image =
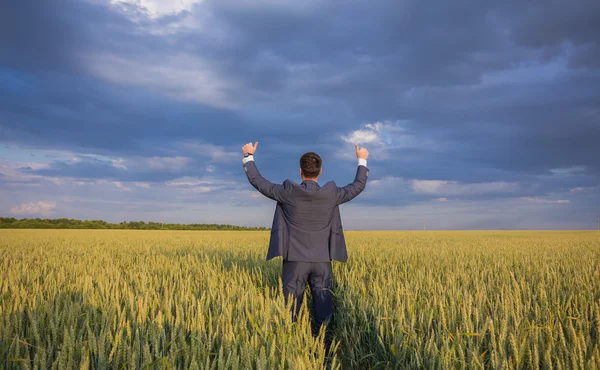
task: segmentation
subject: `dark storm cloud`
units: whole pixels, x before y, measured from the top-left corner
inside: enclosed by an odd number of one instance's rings
[[[315,63],[321,67],[353,68],[362,67],[362,59],[373,59],[373,63],[366,63],[365,73],[383,69],[387,72],[394,70],[397,77],[394,82],[404,81],[404,85],[416,83],[439,84],[468,83],[478,81],[478,69],[503,66],[510,61],[507,57],[501,59],[476,56],[470,53],[491,53],[501,55],[501,29],[497,28],[493,17],[487,17],[494,11],[494,6],[486,2],[448,3],[441,2],[432,7],[427,7],[416,1],[390,2],[376,4],[358,1],[342,4],[338,2],[308,2],[301,5],[263,7],[226,1],[201,3],[198,8],[208,7],[215,18],[214,23],[227,30],[234,56],[248,59],[258,56],[267,51],[289,63]],[[379,80],[381,88],[385,84]]]
[[[173,141],[191,138],[202,140],[216,140],[228,130],[217,123],[226,122],[232,125],[240,125],[239,120],[234,113],[210,107],[169,101],[160,96],[134,89],[112,87],[98,80],[60,75],[50,75],[31,82],[24,92],[19,93],[9,90],[1,94],[0,109],[4,131],[4,139],[18,142],[22,135],[30,135],[26,141],[47,148],[83,151],[92,149],[101,154],[146,154],[161,155],[170,150]],[[0,69],[0,75],[11,75],[13,71]]]
[[[116,52],[146,52],[149,46],[156,45],[156,40],[141,39],[133,30],[134,23],[121,13],[112,11],[105,5],[94,4],[86,1],[68,0],[44,1],[28,0],[6,2],[0,15],[0,65],[39,73],[44,72],[85,73],[86,69],[80,58],[82,53],[97,50],[112,50]]]
[[[526,46],[545,50],[547,56],[558,54],[563,47],[574,47],[573,54],[571,58],[574,67],[585,67],[596,68],[600,67],[600,43],[598,39],[598,32],[600,16],[600,4],[593,0],[579,0],[572,2],[554,1],[538,1],[523,5],[520,12],[515,14],[514,26],[511,33],[514,40],[519,43]]]
[[[359,3],[352,7],[317,6],[299,10],[280,8],[266,12],[258,7],[233,6],[226,1],[213,6],[219,21],[229,31],[236,56],[248,61],[267,51],[289,63],[316,63],[315,71],[304,76],[315,80],[302,93],[337,99],[349,103],[356,119],[367,120],[404,118],[415,121],[421,126],[414,131],[420,137],[437,137],[451,146],[454,156],[468,167],[479,165],[520,172],[546,173],[550,168],[586,165],[593,174],[599,172],[594,158],[598,155],[600,100],[595,88],[600,82],[598,70],[580,74],[559,72],[550,82],[536,80],[537,68],[496,86],[478,86],[484,74],[535,63],[552,61],[551,56],[569,55],[560,43],[569,42],[578,48],[569,59],[570,67],[582,47],[592,58],[597,46],[600,18],[597,2],[553,3],[550,7],[541,2],[496,6],[483,2],[440,4],[434,7],[419,6],[414,2],[397,2],[389,6],[376,6]],[[442,94],[430,94],[419,101],[404,98],[406,91],[415,88],[446,87]],[[433,175],[447,167],[443,161],[435,160]],[[344,76],[330,83],[326,82],[329,73],[337,73]],[[534,76],[530,83],[520,81],[524,74]],[[295,73],[287,72],[286,78],[293,81]],[[281,78],[280,73],[272,73],[271,78]],[[271,81],[258,86],[272,86]],[[462,91],[455,86],[466,86]]]
[[[69,56],[75,45],[85,42],[85,38],[81,34],[81,30],[76,29],[70,19],[62,13],[68,3],[62,0],[54,2],[46,1],[22,0],[24,1],[9,1],[4,4],[0,17],[0,63],[14,67],[38,70],[73,68],[77,68]]]
[[[328,165],[325,177],[341,183],[351,180],[354,162],[340,159],[339,154],[353,147],[340,139],[374,121],[402,121],[403,133],[412,137],[416,145],[384,145],[385,157],[373,156],[370,166],[374,179],[387,176],[468,183],[511,181],[522,185],[512,196],[543,195],[579,186],[594,186],[600,183],[600,168],[596,160],[600,155],[600,45],[600,7],[598,1],[506,2],[477,1],[424,3],[417,1],[364,2],[270,2],[202,1],[186,12],[148,20],[138,8],[121,4],[121,8],[76,1],[53,2],[14,2],[0,16],[0,125],[2,140],[21,145],[94,153],[115,157],[189,156],[197,161],[208,154],[192,152],[181,142],[211,143],[233,152],[250,139],[260,141],[259,157],[261,170],[274,181],[297,177],[297,158],[307,150],[318,151]],[[200,176],[205,166],[199,162],[179,171],[126,172],[105,161],[84,160],[78,163],[56,162],[37,174],[108,179],[116,181],[166,181],[178,176]],[[217,98],[193,95],[204,82],[188,85],[197,76],[227,81]],[[583,167],[583,174],[552,178],[552,169]],[[427,199],[424,195],[402,194],[405,203]],[[225,163],[222,171],[239,172],[239,164]],[[177,77],[178,68],[192,68],[192,74]],[[163,72],[143,78],[160,66],[170,67]],[[369,201],[380,202],[386,195],[373,195]],[[172,62],[183,55],[190,60],[182,64]],[[193,69],[200,60],[207,69]]]

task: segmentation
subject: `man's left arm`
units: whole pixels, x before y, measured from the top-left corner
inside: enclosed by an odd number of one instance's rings
[[[242,149],[244,155],[243,162],[243,166],[249,181],[251,185],[255,187],[262,194],[269,198],[279,202],[283,202],[286,193],[285,184],[275,184],[270,182],[261,175],[254,161],[254,156],[258,143],[257,141],[255,144],[249,143],[243,146]]]
[[[369,153],[366,148],[360,148],[356,144],[356,153],[358,160],[358,166],[354,181],[346,186],[337,188],[337,193],[338,205],[345,203],[353,199],[361,193],[365,189],[368,175],[367,160]]]

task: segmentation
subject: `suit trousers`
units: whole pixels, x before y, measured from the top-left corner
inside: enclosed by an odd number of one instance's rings
[[[312,328],[313,335],[317,336],[322,325],[326,325],[326,333],[325,342],[327,349],[331,343],[332,335],[333,313],[333,296],[331,291],[333,279],[331,262],[313,262],[287,261],[283,260],[282,279],[283,291],[286,305],[290,298],[294,300],[292,307],[292,319],[295,323],[302,304],[304,291],[307,281],[310,287],[313,303]]]

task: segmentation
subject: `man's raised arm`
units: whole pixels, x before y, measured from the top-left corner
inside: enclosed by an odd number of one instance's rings
[[[263,177],[258,170],[254,161],[254,154],[257,148],[258,142],[253,145],[252,143],[247,143],[241,148],[244,155],[243,162],[243,166],[249,181],[260,193],[271,199],[281,202],[283,201],[285,194],[285,190],[284,185],[272,183]]]
[[[367,160],[369,153],[366,148],[359,148],[358,145],[355,145],[356,153],[358,160],[358,166],[355,178],[353,182],[343,187],[338,187],[337,191],[338,205],[349,201],[353,199],[365,189],[368,175]]]

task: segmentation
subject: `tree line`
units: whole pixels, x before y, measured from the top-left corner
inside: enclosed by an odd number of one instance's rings
[[[62,218],[52,219],[28,218],[20,219],[5,217],[0,217],[0,228],[39,229],[125,229],[148,230],[268,230],[268,228],[262,227],[248,227],[225,224],[181,224],[138,221],[126,221],[118,223],[112,223],[101,220],[82,220]]]

